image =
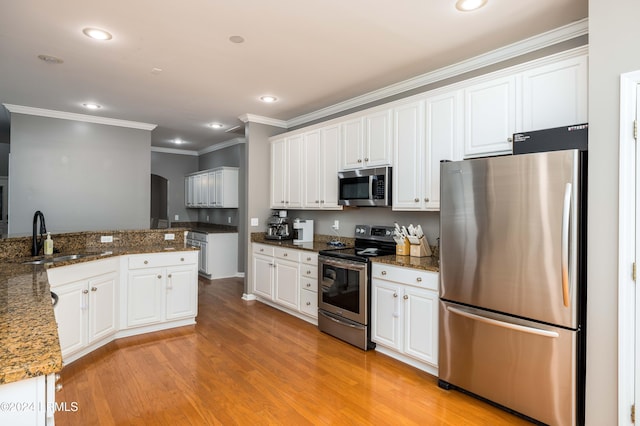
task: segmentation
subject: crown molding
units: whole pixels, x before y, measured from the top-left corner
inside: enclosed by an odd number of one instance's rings
[[[202,155],[219,150],[223,149],[240,144],[244,144],[246,142],[245,138],[239,137],[217,144],[215,144],[198,151],[197,154]]]
[[[187,150],[183,150],[172,148],[157,147],[151,146],[151,152],[155,152],[171,154],[188,155],[193,156],[197,156],[199,155],[197,151]]]
[[[588,34],[588,17],[558,28],[503,47],[452,65],[399,82],[307,114],[292,118],[286,122],[286,128],[295,127],[355,108],[440,81],[504,61]]]
[[[288,122],[286,121],[256,115],[250,114],[245,114],[238,117],[238,118],[245,123],[249,122],[269,125],[271,126],[283,128],[288,128]]]
[[[12,113],[16,113],[62,119],[99,124],[131,128],[150,131],[156,128],[157,124],[153,124],[138,122],[108,118],[82,114],[30,107],[8,104],[2,104]]]

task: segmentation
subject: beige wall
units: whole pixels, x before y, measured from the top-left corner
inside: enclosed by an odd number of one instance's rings
[[[589,124],[589,221],[587,355],[587,392],[586,413],[587,425],[612,425],[618,423],[617,408],[618,387],[617,376],[618,341],[617,336],[618,306],[617,302],[618,218],[619,106],[620,74],[640,69],[640,55],[637,48],[637,41],[640,37],[640,27],[637,22],[640,15],[640,2],[633,0],[619,0],[613,3],[606,0],[589,0]],[[627,424],[629,419],[620,419],[620,423]]]

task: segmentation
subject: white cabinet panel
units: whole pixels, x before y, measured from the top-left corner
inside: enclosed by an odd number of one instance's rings
[[[345,170],[361,168],[363,165],[363,148],[363,129],[362,118],[357,118],[341,123],[341,170]]]
[[[169,267],[166,271],[166,309],[165,320],[175,320],[197,316],[197,277],[193,267]]]
[[[391,164],[392,140],[392,109],[387,109],[380,111],[372,112],[363,116],[340,123],[341,127],[341,170],[349,170],[362,168],[375,167]]]
[[[115,272],[88,280],[89,300],[89,343],[95,342],[113,334],[117,331],[117,311],[116,302],[117,298],[118,276]]]
[[[400,331],[401,322],[399,306],[400,300],[400,290],[399,286],[385,281],[374,281],[372,285],[372,326],[371,337],[374,342],[397,350],[401,350]]]
[[[436,292],[406,286],[404,290],[403,301],[405,314],[404,335],[404,350],[406,354],[425,361],[437,366],[438,354],[438,296]]]
[[[270,300],[273,299],[274,291],[273,285],[274,279],[274,261],[273,257],[255,254],[253,256],[253,291],[255,294]]]
[[[394,108],[394,146],[393,189],[393,200],[392,205],[394,210],[413,210],[420,209],[422,197],[425,167],[424,152],[425,137],[424,126],[424,101],[418,101]]]
[[[133,327],[157,323],[162,320],[162,283],[164,270],[161,268],[153,268],[151,269],[142,269],[129,272],[127,286],[127,327]]]
[[[276,259],[274,280],[275,286],[274,297],[274,301],[282,305],[295,310],[299,310],[299,271],[297,262]]]

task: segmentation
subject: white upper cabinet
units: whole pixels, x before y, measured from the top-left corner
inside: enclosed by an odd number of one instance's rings
[[[440,161],[445,160],[454,161],[462,159],[462,95],[460,90],[437,95],[427,96],[425,100],[420,100],[394,108],[394,131],[393,210],[439,210]]]
[[[304,174],[303,209],[342,209],[338,204],[338,180],[340,128],[337,124],[303,134],[304,144],[302,161]]]
[[[271,205],[272,208],[285,208],[286,194],[286,188],[285,184],[287,176],[286,173],[286,139],[282,138],[282,139],[273,140],[271,143]]]
[[[348,170],[389,165],[391,164],[391,146],[392,132],[391,125],[392,109],[381,110],[341,123],[341,170]]]
[[[588,84],[587,77],[588,69],[587,56],[580,56],[536,68],[522,73],[522,90],[523,132],[583,123],[588,122],[587,103]]]
[[[517,121],[518,113],[516,99],[516,75],[503,77],[472,85],[464,89],[465,114],[464,125],[464,157],[473,157],[512,153],[512,136],[519,128]]]
[[[303,205],[303,190],[304,186],[303,177],[303,135],[296,135],[294,136],[275,140],[271,142],[271,208],[301,208]]]
[[[238,208],[238,167],[217,167],[219,168],[198,172],[185,177],[185,203],[187,207],[206,208]]]

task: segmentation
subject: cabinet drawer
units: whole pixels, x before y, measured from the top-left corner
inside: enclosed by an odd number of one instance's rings
[[[317,287],[318,289],[317,282],[318,284],[317,278],[311,278],[302,276],[300,280],[301,289],[302,289],[310,291],[317,293]]]
[[[313,265],[317,266],[318,262],[318,253],[314,252],[304,251],[301,254],[300,259],[303,264]]]
[[[300,266],[300,272],[301,278],[306,277],[317,279],[318,271],[317,273],[318,269],[317,266],[301,263]]]
[[[192,252],[180,252],[159,254],[155,253],[140,255],[135,255],[129,256],[128,269],[134,269],[147,268],[171,266],[177,265],[196,264],[198,252],[194,251]]]
[[[432,290],[438,290],[438,273],[411,268],[406,268],[388,265],[374,262],[372,265],[372,278],[380,279]]]
[[[279,247],[274,247],[274,256],[282,259],[297,262],[299,262],[300,256],[300,251],[298,250]]]
[[[300,293],[300,312],[313,317],[317,319],[318,306],[318,302],[317,293],[302,289]]]
[[[274,246],[272,246],[261,244],[253,244],[253,253],[266,255],[269,256],[273,256],[274,252]]]

